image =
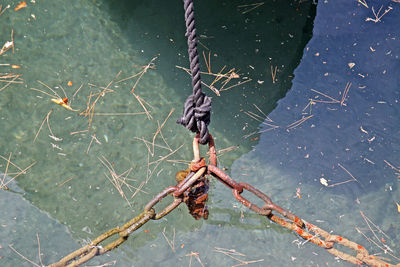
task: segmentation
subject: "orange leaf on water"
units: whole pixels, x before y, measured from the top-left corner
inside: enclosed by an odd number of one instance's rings
[[[14,10],[17,11],[21,9],[26,7],[27,5],[25,1],[20,2],[17,6],[16,6]]]

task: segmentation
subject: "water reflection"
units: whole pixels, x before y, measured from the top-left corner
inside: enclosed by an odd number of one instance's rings
[[[240,153],[247,152],[254,143],[244,136],[255,131],[259,122],[251,118],[243,112],[255,109],[254,104],[268,114],[276,107],[276,102],[285,95],[290,88],[294,70],[300,60],[304,46],[312,35],[312,22],[315,15],[315,6],[307,2],[301,4],[289,1],[267,2],[250,12],[245,12],[252,7],[240,7],[246,4],[242,1],[201,1],[195,4],[196,26],[200,44],[199,49],[202,72],[208,72],[202,52],[208,62],[210,52],[212,73],[225,73],[233,68],[240,76],[239,81],[253,80],[252,81],[225,91],[218,96],[203,84],[203,91],[213,98],[213,111],[210,132],[223,132],[223,137],[219,137],[220,148],[224,148],[226,144],[240,145]],[[184,101],[191,91],[189,76],[183,76],[184,72],[175,66],[188,66],[186,37],[181,33],[186,30],[181,20],[184,16],[182,2],[138,1],[119,0],[111,2],[107,1],[103,4],[113,20],[120,25],[124,37],[147,57],[159,54],[160,60],[158,66],[168,86],[180,96],[180,101]],[[271,83],[271,66],[277,67],[276,83]],[[209,85],[215,77],[203,73],[202,81]],[[236,80],[225,87],[237,84]],[[230,160],[225,163],[230,166]],[[222,85],[215,85],[217,89]]]

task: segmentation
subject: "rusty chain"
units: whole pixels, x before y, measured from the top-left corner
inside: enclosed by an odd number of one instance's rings
[[[114,228],[104,233],[95,239],[89,244],[71,253],[59,261],[48,266],[49,267],[74,267],[83,264],[97,255],[101,255],[117,247],[127,240],[129,235],[151,220],[158,220],[170,213],[183,202],[187,204],[189,211],[196,220],[202,218],[207,219],[208,211],[205,203],[207,199],[208,181],[205,177],[206,174],[211,175],[231,189],[235,198],[241,203],[251,210],[258,214],[267,218],[283,227],[295,232],[304,239],[317,245],[325,249],[330,253],[337,257],[354,264],[361,265],[366,264],[372,266],[377,266],[400,267],[400,263],[395,265],[386,262],[372,255],[362,246],[339,235],[333,235],[318,227],[301,219],[292,213],[273,203],[271,199],[265,194],[249,184],[236,181],[230,177],[217,167],[217,161],[215,145],[212,137],[210,134],[209,147],[209,163],[207,166],[204,158],[200,158],[199,145],[199,134],[193,139],[194,158],[190,165],[188,170],[183,179],[177,179],[178,183],[176,186],[171,186],[166,188],[153,198],[145,207],[143,212],[122,226]],[[160,201],[168,195],[172,195],[174,199],[170,204],[159,212],[155,212],[154,208]],[[265,203],[261,208],[241,195],[246,190],[254,195]],[[334,248],[335,243],[354,250],[357,255],[354,256]],[[103,246],[99,244],[115,235],[119,236],[117,239]],[[279,213],[282,217],[275,215],[273,212]]]

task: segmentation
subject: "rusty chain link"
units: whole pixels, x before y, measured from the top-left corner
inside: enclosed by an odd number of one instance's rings
[[[171,186],[166,188],[146,204],[143,212],[122,226],[120,227],[116,227],[100,235],[89,244],[71,253],[63,258],[59,261],[48,266],[49,267],[65,267],[63,266],[73,267],[78,266],[88,261],[97,255],[101,255],[117,247],[123,243],[128,239],[129,235],[151,220],[158,220],[162,218],[178,207],[181,203],[185,201],[184,194],[189,191],[194,184],[204,176],[206,169],[204,160],[199,160],[199,150],[194,152],[194,160],[190,167],[192,171],[176,186]],[[154,211],[154,206],[164,198],[171,194],[174,198],[173,202],[159,212]],[[105,245],[99,245],[110,238],[117,234],[117,239]]]
[[[151,220],[158,220],[170,213],[183,202],[187,204],[189,211],[195,219],[203,218],[207,220],[208,212],[204,202],[207,200],[208,181],[205,177],[205,173],[213,176],[232,190],[234,197],[241,203],[251,210],[288,229],[295,232],[304,239],[317,245],[325,249],[333,255],[351,263],[361,265],[366,264],[372,266],[377,266],[400,267],[400,263],[395,265],[386,262],[372,255],[362,246],[339,235],[333,235],[318,227],[301,219],[292,213],[273,203],[269,197],[258,189],[247,183],[237,182],[217,167],[217,162],[216,151],[213,138],[209,135],[209,163],[207,166],[204,158],[200,158],[199,145],[199,134],[193,139],[194,158],[189,167],[188,174],[175,186],[167,187],[146,204],[143,212],[122,226],[114,228],[104,233],[95,239],[89,244],[73,252],[62,259],[58,262],[49,265],[49,267],[74,267],[83,264],[97,255],[101,255],[117,247],[127,240],[129,235]],[[158,213],[153,209],[160,201],[168,195],[172,195],[175,200]],[[265,203],[261,208],[241,195],[246,190],[254,195]],[[346,253],[334,248],[335,243],[351,249],[356,252],[356,256]],[[115,235],[119,235],[117,239],[103,246],[99,244]],[[284,217],[278,216],[272,213],[276,212]],[[192,191],[194,187],[196,194]]]

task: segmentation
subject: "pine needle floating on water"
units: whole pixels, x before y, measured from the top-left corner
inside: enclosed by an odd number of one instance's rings
[[[383,7],[382,5],[378,11],[379,12],[375,12],[375,11],[374,7],[372,7],[372,11],[375,18],[366,17],[365,21],[371,21],[375,23],[381,22],[382,17],[386,15],[387,13],[393,9],[390,5],[381,15],[380,13]]]
[[[210,77],[214,77],[213,81],[208,84],[201,80],[201,84],[205,86],[215,93],[217,96],[221,96],[221,92],[226,91],[249,82],[253,79],[247,78],[232,85],[227,86],[232,80],[239,79],[240,75],[234,67],[225,73],[224,72],[226,65],[222,67],[218,73],[213,73],[211,65],[211,55],[210,57],[211,52],[208,53],[208,61],[206,56],[203,51],[203,58],[205,62],[208,72],[200,72],[200,73]],[[191,75],[190,69],[179,66],[175,67],[184,70],[187,74]]]
[[[242,9],[243,11],[242,10],[241,14],[245,14],[248,13],[261,6],[264,5],[264,2],[258,2],[260,3],[255,3],[251,4],[241,5],[237,6],[238,9]]]
[[[366,2],[366,0],[358,0],[358,3],[362,4],[364,7],[369,8]]]
[[[264,259],[254,260],[245,260],[238,258],[241,257],[246,257],[246,255],[242,253],[238,252],[234,249],[230,249],[215,247],[214,250],[216,252],[221,253],[239,262],[239,264],[234,265],[230,266],[233,267],[251,264],[252,263],[260,262],[264,261]]]
[[[4,54],[5,53],[9,50],[12,49],[14,53],[14,45],[13,34],[13,30],[11,30],[11,41],[6,41],[0,50],[0,55]]]
[[[2,87],[0,87],[0,91],[4,90],[6,88],[12,84],[16,83],[21,84],[23,83],[23,80],[19,77],[23,76],[21,74],[9,73],[0,73],[0,82],[2,82],[7,83]]]
[[[272,65],[270,66],[271,70],[272,82],[274,83],[276,82],[276,78],[277,70],[278,70],[276,65],[273,69],[273,66]]]
[[[321,103],[334,104],[341,104],[339,105],[344,106],[346,105],[345,102],[347,99],[348,94],[352,83],[348,81],[343,91],[341,100],[338,100],[326,94],[314,89],[309,89],[312,91],[318,94],[319,96],[317,96],[309,100],[313,102],[311,103],[317,102]],[[322,100],[318,99],[319,97],[320,96],[327,98]]]
[[[352,179],[347,180],[345,181],[332,184],[329,185],[325,184],[323,185],[330,187],[332,187],[343,184],[350,182],[355,182],[359,183],[359,181],[344,167],[339,163],[338,162],[338,166],[348,174]]]
[[[10,8],[10,5],[8,5],[4,8],[2,10],[2,5],[0,5],[0,16],[8,9]]]
[[[51,97],[51,101],[69,110],[74,111],[78,111],[80,110],[74,109],[68,104],[69,100],[63,87],[61,85],[60,87],[63,92],[64,96],[65,97],[62,97],[54,90],[49,86],[43,82],[39,81],[38,81],[40,84],[44,86],[52,92],[54,94],[51,94],[47,92],[40,89],[34,88],[29,88],[32,90],[37,91]]]
[[[396,260],[400,260],[400,258],[394,255],[394,251],[388,246],[387,242],[390,238],[385,232],[381,230],[379,226],[378,226],[369,218],[361,211],[360,212],[360,213],[366,224],[368,228],[368,232],[366,233],[371,233],[372,237],[364,232],[359,227],[355,227],[358,233],[359,233],[365,237],[370,243],[375,245],[376,246],[384,252],[384,254],[387,254],[391,256]],[[380,235],[379,237],[377,236]]]
[[[0,155],[0,158],[6,161],[7,162],[6,167],[4,171],[3,177],[0,176],[0,189],[4,189],[6,190],[9,188],[6,186],[21,175],[26,173],[30,168],[36,164],[36,162],[34,162],[27,167],[23,169],[11,161],[12,153],[10,153],[8,158],[4,157],[5,156]],[[18,170],[19,171],[10,173],[10,165]],[[11,175],[15,175],[13,176],[7,181],[7,178]]]
[[[133,186],[127,182],[134,181],[136,180],[129,178],[128,177],[133,170],[133,166],[120,174],[117,174],[112,164],[103,156],[98,158],[102,164],[106,167],[109,172],[110,176],[105,173],[105,175],[107,178],[117,190],[121,196],[125,199],[130,207],[132,207],[124,191],[124,188],[126,188],[131,192],[133,192],[133,189],[143,192],[147,194],[149,194],[141,189],[141,186],[137,187]]]

